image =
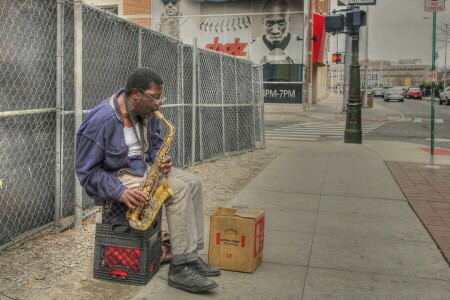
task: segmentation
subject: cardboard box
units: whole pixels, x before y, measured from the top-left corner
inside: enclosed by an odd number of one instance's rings
[[[217,266],[221,269],[253,273],[262,261],[264,238],[264,227],[265,215],[264,210],[241,207],[225,208],[219,207],[217,212],[210,217],[209,261],[210,264]]]

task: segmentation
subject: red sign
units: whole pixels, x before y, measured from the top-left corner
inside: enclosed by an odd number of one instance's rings
[[[255,233],[254,252],[254,257],[255,257],[263,250],[264,240],[264,220],[265,218],[263,217],[255,223]]]
[[[436,70],[432,70],[432,81],[435,82],[437,81],[437,71]]]
[[[425,0],[425,2],[424,7],[426,12],[430,12],[443,11],[445,10],[445,0]]]
[[[213,42],[212,44],[208,44],[204,47],[207,49],[238,56],[246,56],[246,52],[244,52],[248,44],[246,43],[240,43],[240,38],[236,38],[234,43],[229,43],[222,45],[224,44],[219,43],[219,37],[215,37]]]
[[[325,43],[326,39],[325,24],[325,16],[317,14],[313,14],[313,43],[312,47],[313,51],[312,56],[313,63],[321,66],[325,66]]]

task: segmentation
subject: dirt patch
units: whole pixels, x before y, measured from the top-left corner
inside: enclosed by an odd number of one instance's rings
[[[83,229],[79,231],[68,230],[58,235],[53,234],[52,227],[23,242],[15,245],[0,253],[0,300],[9,299],[34,299],[38,300],[47,299],[131,299],[143,287],[111,283],[93,279],[92,274],[93,254],[95,227],[95,215],[83,222]],[[206,220],[219,206],[223,206],[229,201],[281,152],[277,148],[266,148],[224,158],[211,162],[201,164],[186,170],[197,175],[202,179],[204,192],[204,209]]]

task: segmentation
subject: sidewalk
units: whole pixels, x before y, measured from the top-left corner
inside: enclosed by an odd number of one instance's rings
[[[450,267],[423,224],[414,212],[405,196],[421,193],[424,198],[437,194],[430,191],[429,181],[420,179],[409,171],[410,165],[418,166],[421,171],[429,161],[429,154],[420,149],[420,145],[399,142],[368,141],[361,144],[346,144],[342,141],[322,142],[304,142],[268,141],[267,147],[279,147],[283,152],[242,190],[229,204],[266,209],[265,240],[263,262],[253,274],[224,271],[216,279],[220,286],[211,293],[200,295],[190,294],[167,286],[168,265],[164,266],[157,274],[133,299],[197,299],[201,298],[222,299],[447,299],[450,292]],[[332,119],[340,116],[338,98],[330,97],[317,105],[308,112],[291,117],[300,121],[312,119]],[[385,116],[390,120],[401,120],[402,116],[380,108],[375,102],[374,108],[363,108],[363,116],[373,120],[378,116]],[[448,183],[433,186],[439,191],[449,187],[448,173],[450,162],[450,155],[435,156],[435,165],[443,165]],[[414,191],[406,191],[404,184],[408,176],[417,179],[423,186]],[[433,206],[434,212],[439,214],[439,206]],[[207,259],[207,251],[202,251],[201,256]],[[397,173],[401,165],[404,173]]]

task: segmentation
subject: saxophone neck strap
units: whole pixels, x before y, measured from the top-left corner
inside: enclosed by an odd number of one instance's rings
[[[141,149],[141,153],[142,161],[146,170],[147,167],[145,158],[145,154],[143,144],[140,137],[144,137],[144,133],[143,129],[142,120],[140,117],[138,120],[138,126],[136,126],[136,123],[133,115],[129,106],[129,101],[127,97],[124,92],[123,96],[124,98],[124,102],[128,117],[130,120],[132,124],[133,130],[138,141],[139,145]],[[138,127],[140,135],[138,133],[136,127]]]

